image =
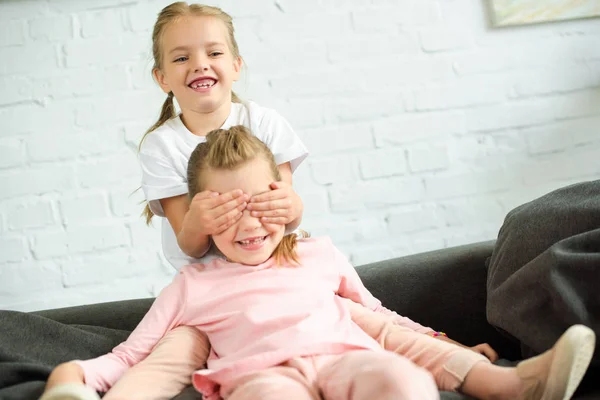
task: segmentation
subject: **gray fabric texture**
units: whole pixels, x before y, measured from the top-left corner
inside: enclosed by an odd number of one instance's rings
[[[519,341],[522,348],[522,356],[527,357],[546,351],[569,326],[578,323],[591,327],[600,338],[600,181],[590,181],[562,188],[516,208],[508,214],[500,231],[496,245],[489,263],[487,283],[487,317],[489,322]],[[596,350],[594,363],[598,363],[600,353]]]

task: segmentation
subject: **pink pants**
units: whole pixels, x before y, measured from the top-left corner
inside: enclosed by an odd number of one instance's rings
[[[292,399],[319,399],[315,393],[322,392],[324,399],[400,399],[405,398],[438,399],[438,390],[457,391],[474,364],[478,362],[490,362],[485,357],[472,351],[393,324],[387,316],[372,311],[348,300],[353,321],[390,352],[352,351],[336,356],[331,355],[296,358],[281,365],[247,375],[221,388],[221,393],[224,398],[236,400],[281,398]],[[193,327],[178,327],[167,334],[146,359],[126,372],[123,376],[102,399],[107,400],[167,400],[175,396],[191,383],[192,373],[203,366],[208,354],[209,346],[206,336]],[[298,393],[297,397],[290,397],[288,393]]]

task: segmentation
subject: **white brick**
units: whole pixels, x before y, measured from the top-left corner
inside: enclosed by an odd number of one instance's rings
[[[514,127],[523,127],[541,124],[552,120],[555,116],[548,112],[548,104],[541,101],[532,102],[517,102],[500,105],[487,106],[466,110],[466,123],[468,131],[486,131],[499,130]]]
[[[388,233],[386,225],[382,218],[378,217],[372,217],[356,218],[348,219],[327,224],[324,234],[332,237],[334,243],[363,243],[371,241],[382,240],[388,238]]]
[[[433,138],[456,134],[462,134],[465,130],[465,119],[463,114],[458,112],[454,113],[429,113],[409,114],[402,116],[382,119],[374,123],[374,132],[377,144],[380,148],[389,144],[401,144],[429,140]]]
[[[421,231],[423,232],[415,233],[411,234],[409,240],[410,244],[411,254],[417,254],[441,249],[445,247],[445,242],[443,238],[435,237],[438,235],[432,235],[433,231]]]
[[[106,282],[108,276],[113,279],[120,279],[137,276],[142,276],[147,274],[151,271],[150,264],[156,264],[156,254],[149,254],[142,258],[138,256],[134,257],[125,249],[118,249],[110,251],[91,255],[82,258],[78,257],[72,260],[66,261],[62,263],[62,268],[64,279],[64,283],[66,287],[71,287],[83,285],[100,284]]]
[[[146,132],[150,128],[151,124],[141,123],[129,123],[124,126],[124,138],[125,142],[129,148],[137,152],[139,148],[140,143]]]
[[[0,78],[0,105],[8,105],[31,100],[33,89],[31,82],[31,80],[23,77],[11,76]]]
[[[365,179],[379,178],[405,174],[407,170],[406,157],[404,149],[383,149],[364,153],[360,155],[360,168],[361,176]]]
[[[104,125],[113,122],[127,122],[139,120],[146,120],[149,127],[158,115],[164,101],[164,97],[157,91],[151,92],[133,92],[129,93],[113,94],[103,97],[95,97],[93,101],[80,102],[75,110],[76,118],[76,124],[85,127],[95,127]],[[135,108],[131,108],[131,104],[137,104]]]
[[[44,76],[36,76],[32,77],[30,85],[30,90],[35,98],[52,97],[53,99],[68,98],[89,95],[108,93],[112,93],[126,89],[129,86],[127,72],[123,65],[103,68],[84,68],[75,70],[63,71],[52,74],[44,74]]]
[[[572,66],[559,68],[546,68],[538,70],[529,71],[523,74],[519,74],[515,84],[515,90],[518,96],[529,96],[559,92],[566,92],[585,88],[593,86],[593,77],[589,68],[584,65],[576,65]]]
[[[7,168],[19,166],[24,164],[25,160],[22,141],[22,139],[8,138],[6,139],[0,139],[0,168]]]
[[[16,1],[6,1],[0,2],[0,19],[4,21],[22,18],[31,18],[40,15],[46,14],[48,11],[48,4],[34,0],[20,0]]]
[[[321,101],[321,105],[326,111],[325,118],[327,123],[350,122],[354,124],[363,121],[372,121],[381,117],[403,114],[408,107],[409,99],[408,100],[409,93],[403,93],[400,88],[398,91],[390,92],[366,93],[355,96],[336,97],[325,102]],[[366,132],[361,133],[366,135]]]
[[[294,65],[294,70],[314,70],[316,67],[328,65],[328,47],[326,43],[321,40],[310,40],[294,41],[294,45],[291,47],[289,41],[281,41],[279,37],[267,38],[265,42],[260,42],[259,38],[252,36],[249,40],[255,40],[256,43],[250,45],[246,43],[238,43],[244,58],[250,77],[249,81],[251,85],[257,80],[256,71],[268,77],[279,74],[281,70],[286,70],[290,65]],[[250,53],[244,52],[244,48],[254,48],[257,50]]]
[[[73,134],[44,136],[39,135],[26,137],[28,153],[31,160],[35,162],[42,162],[62,160],[75,160],[81,157],[88,157],[94,155],[109,154],[115,152],[122,151],[124,147],[124,133],[115,127],[105,129],[93,130],[83,130],[77,129]]]
[[[152,73],[153,62],[138,62],[131,66],[129,73],[131,76],[131,84],[134,89],[140,89],[144,90],[149,89],[159,91],[161,91],[158,84],[154,80]],[[163,96],[166,98],[166,95]]]
[[[357,181],[357,161],[355,155],[341,155],[336,157],[323,158],[310,160],[310,165],[314,180],[319,184],[324,185],[346,183]]]
[[[365,124],[348,124],[301,131],[300,134],[311,155],[318,156],[323,155],[327,155],[354,150],[366,150],[374,147],[373,138],[370,125]]]
[[[358,249],[353,250],[351,257],[353,265],[358,266],[376,262],[390,259],[394,257],[394,253],[390,246],[382,245],[378,245],[374,246],[363,247]]]
[[[569,128],[570,121],[567,122],[544,126],[524,129],[522,133],[525,137],[529,154],[535,155],[565,150],[572,144],[571,131]]]
[[[378,60],[388,58],[392,55],[403,54],[414,54],[418,53],[418,45],[415,39],[409,34],[384,35],[383,36],[377,35],[366,36],[358,38],[346,38],[339,40],[329,42],[327,47],[330,61],[333,63],[345,63],[349,62],[354,63],[361,60],[369,60],[369,62],[375,62]]]
[[[581,146],[590,143],[597,143],[600,139],[600,116],[593,116],[593,117],[582,119],[562,122],[569,126],[568,130],[574,145]]]
[[[48,259],[67,255],[69,250],[69,240],[66,233],[62,229],[54,228],[42,232],[36,233],[32,235],[32,251],[35,258],[39,260]]]
[[[537,159],[528,160],[520,166],[524,185],[538,185],[553,181],[568,180],[575,178],[598,177],[600,174],[600,165],[598,162],[598,156],[600,150],[600,146],[590,146],[579,149],[558,155],[554,158],[537,160]]]
[[[443,170],[448,168],[450,164],[447,146],[440,144],[422,144],[418,145],[412,146],[407,149],[408,166],[411,172],[423,172],[428,171]]]
[[[68,245],[70,252],[86,252],[110,249],[117,247],[127,247],[130,243],[130,239],[128,231],[120,221],[107,223],[86,225],[80,225],[67,231],[68,240]]]
[[[30,44],[25,46],[10,47],[0,48],[0,75],[11,74],[36,74],[42,71],[55,70],[58,66],[56,47],[45,44]]]
[[[0,263],[13,262],[18,262],[23,261],[29,258],[29,251],[27,247],[26,242],[23,237],[3,235],[0,239]],[[7,268],[3,264],[2,269]]]
[[[437,228],[441,226],[442,222],[439,215],[439,212],[435,206],[429,203],[416,206],[405,206],[391,212],[386,219],[388,223],[391,236],[398,236],[406,233],[410,233]]]
[[[136,252],[159,253],[161,252],[161,227],[163,218],[155,217],[151,225],[146,225],[144,221],[140,218],[127,224],[127,228],[132,240],[132,248],[136,250]]]
[[[67,130],[72,128],[75,118],[72,105],[68,103],[58,103],[54,102],[45,106],[31,105],[21,105],[8,108],[0,109],[0,118],[4,129],[0,132],[0,136],[12,136],[24,133],[39,132],[46,134]]]
[[[449,83],[431,84],[415,90],[416,104],[417,110],[428,110],[443,109],[488,104],[500,102],[506,100],[512,84],[511,80],[507,79],[503,76],[498,77],[487,75],[483,76],[477,76],[460,78]]]
[[[360,33],[369,33],[378,26],[404,26],[409,27],[435,25],[439,23],[441,19],[441,11],[438,4],[429,0],[417,1],[403,4],[403,7],[398,7],[396,2],[392,2],[393,7],[378,7],[360,12],[353,13],[353,19],[355,30]],[[376,2],[375,5],[387,6],[391,4],[387,1],[385,4]]]
[[[23,169],[15,172],[0,173],[0,185],[3,189],[0,193],[0,198],[7,198],[30,194],[39,194],[55,192],[72,189],[75,185],[72,166],[47,166],[42,168],[40,167]]]
[[[107,8],[134,3],[136,0],[106,0],[84,1],[78,2],[71,0],[52,0],[49,5],[50,10],[60,13],[65,13]]]
[[[281,15],[277,18],[266,18],[262,19],[258,29],[258,34],[260,38],[265,39],[275,37],[282,41],[302,39],[321,39],[329,35],[333,32],[337,35],[342,36],[348,34],[352,31],[351,16],[347,13],[329,13],[317,12],[317,13],[298,15]]]
[[[448,174],[430,177],[425,178],[425,183],[427,198],[432,199],[440,199],[493,192],[507,189],[514,185],[514,181],[510,175],[504,171],[486,171],[482,172],[476,172],[450,175]]]
[[[59,205],[63,223],[67,226],[87,224],[91,221],[105,220],[109,215],[107,199],[103,193],[88,193],[72,197],[63,196],[59,201]]]
[[[47,41],[51,42],[62,41],[70,39],[73,37],[73,26],[71,18],[69,15],[61,15],[54,17],[46,17],[33,19],[29,21],[29,33],[32,39],[39,41]]]
[[[468,75],[493,72],[505,71],[514,68],[517,63],[514,55],[510,53],[509,49],[501,47],[492,49],[478,50],[462,53],[453,57],[454,61],[454,68],[459,75]]]
[[[54,224],[56,222],[53,211],[51,202],[47,201],[43,201],[35,203],[20,202],[9,208],[7,212],[7,220],[9,229],[20,230],[22,229],[42,227]]]
[[[302,200],[304,208],[303,217],[318,216],[322,216],[327,214],[330,212],[329,207],[329,202],[326,190],[296,190]]]
[[[7,294],[19,297],[25,287],[29,292],[29,296],[35,293],[48,293],[49,291],[62,289],[62,279],[60,269],[54,262],[41,262],[29,261],[22,264],[2,265],[2,284],[0,287],[0,294]]]
[[[141,32],[139,31],[151,32],[156,21],[160,8],[158,7],[150,7],[144,3],[139,3],[126,8],[125,15],[126,26],[134,32]]]
[[[141,203],[145,200],[142,189],[132,188],[127,188],[125,189],[111,191],[110,198],[110,208],[113,214],[118,217],[140,216],[143,209],[144,203]]]
[[[426,52],[434,52],[452,50],[462,49],[470,46],[472,41],[471,42],[470,32],[466,31],[460,31],[445,29],[427,29],[419,33],[422,49]]]
[[[67,43],[64,49],[66,57],[66,66],[69,68],[88,66],[105,66],[119,64],[125,62],[139,61],[140,62],[148,60],[151,55],[151,45],[150,40],[147,36],[142,37],[121,35],[117,38],[96,38],[85,40],[72,41]]]
[[[443,201],[439,202],[438,217],[442,223],[448,226],[480,226],[483,224],[495,224],[499,228],[501,225],[506,213],[502,205],[496,200],[496,196],[486,196],[482,197]]]
[[[77,177],[82,187],[87,188],[109,187],[109,186],[117,183],[126,184],[131,184],[132,190],[139,186],[139,178],[140,170],[135,155],[125,151],[119,153],[106,158],[82,163],[77,166]]]
[[[376,180],[365,182],[360,182],[348,185],[334,185],[329,190],[332,212],[362,211],[366,209],[377,208],[394,205],[417,202],[423,198],[424,194],[424,188],[422,179],[406,178],[392,178],[388,179]]]
[[[6,21],[0,24],[0,47],[10,46],[21,45],[25,43],[25,25],[23,20],[13,20],[11,21]],[[0,12],[2,9],[0,5],[0,7]]]
[[[115,36],[121,34],[124,29],[125,13],[123,9],[104,9],[100,10],[87,12],[78,15],[81,31],[81,35],[83,38],[108,37]]]
[[[597,115],[600,108],[600,96],[597,95],[597,89],[587,89],[587,90],[564,94],[553,98],[549,98],[548,112],[553,115],[558,119],[563,118],[565,119]]]

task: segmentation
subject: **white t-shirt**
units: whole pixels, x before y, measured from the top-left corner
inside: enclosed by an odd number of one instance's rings
[[[195,135],[186,128],[179,115],[146,136],[140,149],[139,158],[142,170],[142,189],[153,213],[161,217],[165,216],[159,200],[188,193],[187,178],[187,166],[191,154],[198,144],[205,141],[205,137]],[[221,128],[226,129],[236,125],[243,125],[268,146],[275,156],[275,161],[279,165],[290,161],[292,172],[307,157],[308,153],[306,148],[287,121],[274,110],[262,107],[252,102],[243,104],[232,103],[230,114]],[[188,256],[179,248],[175,234],[167,218],[161,220],[162,228],[162,247],[165,258],[177,269],[190,263],[207,262],[219,253],[212,250],[200,260]]]

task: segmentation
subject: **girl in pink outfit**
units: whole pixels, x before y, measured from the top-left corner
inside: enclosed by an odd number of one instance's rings
[[[593,331],[583,326],[572,326],[549,352],[510,368],[494,366],[482,355],[393,323],[393,316],[375,312],[381,305],[362,284],[354,269],[327,238],[297,240],[296,234],[285,235],[283,226],[264,222],[245,209],[243,217],[223,232],[210,237],[226,258],[183,267],[170,285],[164,289],[144,318],[128,339],[109,354],[88,361],[75,361],[60,365],[51,374],[43,400],[70,399],[97,399],[96,391],[106,392],[127,370],[146,358],[164,335],[176,326],[187,325],[198,331],[198,342],[210,343],[210,351],[201,353],[207,367],[194,372],[193,385],[208,399],[292,399],[335,400],[438,399],[438,389],[457,390],[482,399],[569,399],[589,365],[595,342]],[[214,131],[193,151],[188,168],[190,196],[207,189],[220,193],[239,188],[251,196],[269,191],[269,185],[280,178],[273,155],[265,145],[241,125]],[[382,344],[403,356],[382,350]],[[384,338],[387,343],[380,343],[372,337]]]

